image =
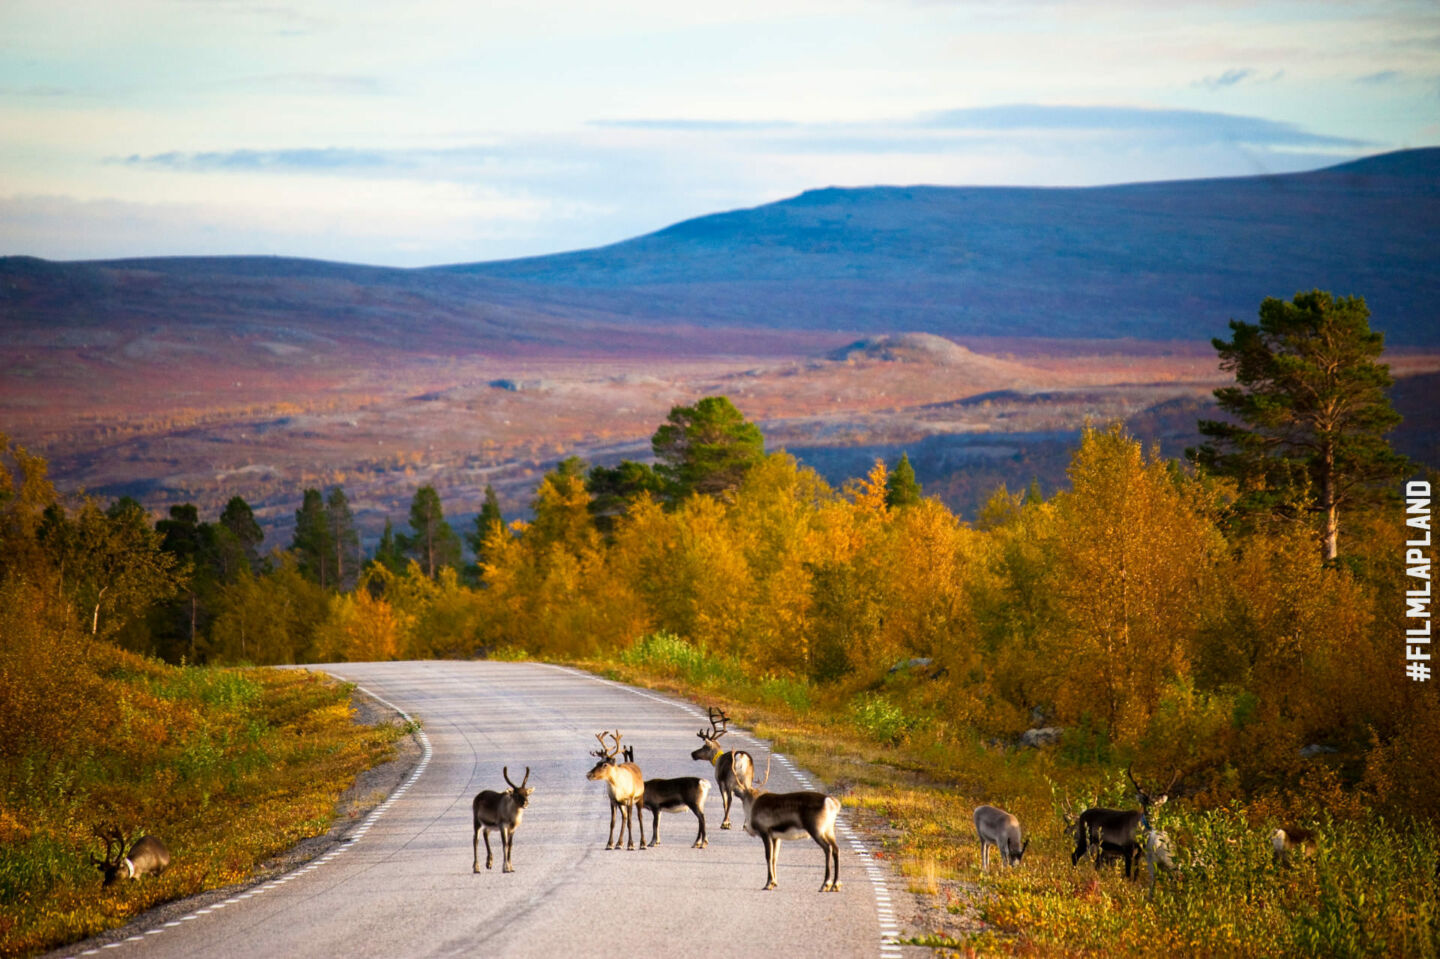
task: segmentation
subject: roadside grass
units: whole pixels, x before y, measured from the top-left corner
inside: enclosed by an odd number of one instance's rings
[[[1123,879],[1121,866],[1070,865],[1073,841],[1063,828],[1062,803],[1127,802],[1123,771],[1065,757],[1063,749],[1017,749],[985,744],[973,732],[954,726],[904,677],[876,688],[814,687],[783,677],[748,678],[740,664],[717,661],[671,636],[660,642],[639,641],[617,660],[575,664],[621,681],[678,694],[702,705],[716,705],[826,782],[850,811],[882,834],[880,857],[893,860],[911,892],[933,900],[936,920],[912,941],[946,955],[1125,956],[1440,956],[1440,896],[1434,878],[1440,859],[1440,833],[1434,823],[1352,815],[1315,824],[1321,838],[1316,853],[1287,869],[1274,866],[1268,837],[1277,822],[1261,808],[1190,809],[1180,800],[1163,807],[1157,822],[1171,837],[1177,871],[1160,877],[1152,893],[1142,858],[1134,881]],[[971,812],[985,801],[1017,814],[1031,843],[1021,867],[982,873]]]
[[[397,724],[363,727],[352,722],[351,687],[304,671],[173,667],[94,642],[66,662],[73,686],[83,687],[83,699],[66,704],[70,722],[62,737],[44,737],[0,753],[0,956],[24,956],[97,934],[165,901],[245,880],[261,862],[330,827],[337,799],[360,772],[387,758],[403,731]],[[89,856],[104,852],[95,830],[117,824],[131,840],[147,833],[161,837],[172,850],[172,863],[163,875],[105,887]]]

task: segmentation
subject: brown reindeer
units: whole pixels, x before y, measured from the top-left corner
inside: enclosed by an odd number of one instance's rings
[[[718,746],[718,741],[727,732],[729,719],[721,709],[708,707],[710,731],[701,730],[696,734],[702,741],[702,746],[691,753],[692,760],[704,760],[712,762],[723,803],[723,816],[720,829],[731,829],[730,811],[734,795],[741,787],[749,788],[753,782],[754,763],[749,753],[742,750],[726,751]]]
[[[617,811],[624,810],[620,831],[621,837],[628,837],[626,849],[635,850],[632,812],[639,821],[641,850],[646,848],[644,835],[643,810],[635,809],[644,797],[645,783],[640,768],[632,762],[617,763],[616,758],[620,751],[621,733],[617,730],[612,734],[607,731],[596,734],[601,748],[590,753],[600,759],[587,775],[588,780],[606,782],[611,806],[610,834],[607,838],[607,850],[621,848],[614,836]],[[607,748],[605,741],[607,734],[613,735],[614,745]]]
[[[503,854],[502,873],[514,872],[511,862],[514,832],[521,823],[530,796],[534,790],[526,787],[531,769],[527,766],[521,783],[517,786],[508,778],[508,767],[502,767],[502,774],[509,788],[505,791],[484,790],[478,793],[472,802],[473,846],[473,872],[480,872],[478,849],[482,835],[487,853],[485,868],[490,869],[493,863],[493,856],[488,838],[489,830],[499,830]]]
[[[839,801],[823,793],[810,791],[785,793],[770,793],[762,788],[768,781],[770,765],[768,757],[764,778],[757,784],[736,786],[745,810],[744,831],[750,835],[761,838],[765,846],[767,869],[767,883],[763,888],[769,890],[777,887],[776,874],[780,841],[786,839],[799,839],[809,835],[825,852],[825,873],[820,891],[840,892],[839,848],[835,833],[836,820],[840,807]]]
[[[91,862],[103,874],[103,886],[109,886],[120,878],[136,879],[145,874],[161,874],[170,862],[171,856],[167,846],[158,837],[144,836],[136,840],[126,853],[127,841],[117,826],[105,832],[97,832],[97,836],[106,842],[105,859],[98,859],[91,854]]]

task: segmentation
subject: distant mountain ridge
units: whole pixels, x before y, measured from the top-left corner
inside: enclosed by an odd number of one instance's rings
[[[611,246],[543,257],[406,270],[265,257],[172,258],[56,263],[21,257],[0,258],[0,326],[132,322],[264,324],[377,338],[439,336],[446,344],[536,337],[561,343],[586,328],[693,326],[931,333],[959,339],[978,335],[1072,338],[1202,339],[1225,334],[1228,318],[1252,319],[1261,299],[1316,287],[1366,297],[1376,325],[1393,345],[1440,346],[1440,147],[1386,154],[1308,173],[1081,188],[942,187],[826,188],[767,205],[700,217]]]

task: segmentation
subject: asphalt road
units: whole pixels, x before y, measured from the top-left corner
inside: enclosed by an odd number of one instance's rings
[[[841,829],[843,891],[820,894],[824,856],[810,839],[782,843],[777,890],[766,892],[763,844],[743,832],[743,810],[737,798],[731,815],[736,828],[722,832],[719,790],[712,787],[706,808],[710,847],[692,849],[697,824],[689,811],[661,815],[661,845],[644,851],[605,851],[609,813],[604,784],[585,780],[598,730],[619,728],[647,777],[712,776],[710,764],[689,760],[704,719],[690,704],[541,664],[433,661],[325,666],[422,721],[429,752],[414,776],[340,847],[292,873],[106,947],[104,955],[228,959],[232,957],[589,956],[898,956],[901,950],[885,941],[895,933],[886,876],[845,828]],[[502,873],[498,836],[492,833],[495,869],[472,873],[471,800],[480,789],[502,789],[505,765],[517,783],[527,765],[535,792],[515,838],[512,875]],[[811,787],[803,773],[777,760],[769,784],[775,792]],[[766,753],[737,729],[724,743]]]

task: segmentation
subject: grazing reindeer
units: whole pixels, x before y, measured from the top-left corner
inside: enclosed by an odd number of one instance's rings
[[[777,887],[776,874],[779,844],[782,839],[799,839],[809,835],[825,851],[825,876],[819,891],[840,892],[838,841],[835,836],[835,825],[840,803],[834,798],[818,792],[769,793],[762,788],[768,780],[770,766],[768,758],[765,776],[758,784],[737,785],[736,791],[741,797],[745,812],[744,830],[748,834],[761,838],[765,845],[767,868],[766,891]]]
[[[531,769],[527,766],[521,785],[516,786],[508,777],[508,767],[502,767],[502,774],[510,789],[506,791],[483,790],[475,796],[472,805],[474,872],[480,872],[478,849],[482,835],[487,852],[485,868],[490,869],[494,861],[488,837],[490,829],[499,829],[503,853],[502,873],[514,872],[511,862],[514,832],[521,823],[530,796],[534,790],[526,787]]]
[[[731,829],[730,812],[734,794],[742,787],[749,788],[753,782],[754,764],[749,752],[742,751],[727,751],[720,748],[717,741],[728,731],[728,718],[723,711],[714,707],[708,707],[710,727],[709,733],[702,729],[697,734],[704,745],[691,753],[692,760],[706,760],[712,762],[723,802],[723,816],[720,829]]]
[[[982,870],[988,871],[988,850],[991,845],[997,849],[1002,867],[1019,865],[1028,846],[1028,839],[1021,843],[1022,834],[1018,818],[994,806],[986,804],[976,807],[973,816],[974,825],[982,848]]]
[[[1276,829],[1271,837],[1275,866],[1292,866],[1291,852],[1304,857],[1314,852],[1316,844],[1316,834],[1311,830],[1295,826]],[[1440,864],[1437,864],[1436,873],[1440,878]]]
[[[644,781],[642,806],[653,813],[651,847],[659,844],[658,828],[660,811],[675,812],[688,807],[698,819],[699,831],[692,848],[705,848],[708,844],[703,806],[710,788],[709,782],[697,777],[684,777],[669,779],[648,779]]]
[[[633,812],[639,821],[641,851],[646,848],[643,827],[643,810],[636,810],[644,795],[645,785],[640,768],[632,762],[616,763],[616,757],[620,750],[621,733],[617,730],[613,735],[614,745],[608,748],[605,743],[606,731],[597,734],[601,749],[590,753],[600,759],[587,775],[588,780],[606,782],[610,800],[611,820],[606,849],[620,849],[620,844],[614,837],[617,812],[623,807],[624,811],[620,826],[621,838],[628,836],[627,849],[634,850],[634,829],[631,818]]]
[[[103,885],[108,886],[121,878],[136,879],[145,874],[161,874],[170,862],[171,857],[167,846],[156,836],[143,836],[130,845],[128,856],[125,853],[127,842],[120,828],[116,827],[98,836],[106,842],[104,861],[90,855],[91,862],[103,874]]]

